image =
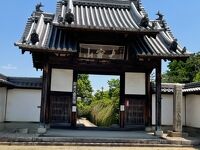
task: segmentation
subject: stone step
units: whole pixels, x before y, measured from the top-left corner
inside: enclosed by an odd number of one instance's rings
[[[183,147],[198,146],[200,145],[200,141],[184,141],[176,140],[156,139],[110,139],[86,138],[81,138],[75,137],[77,138],[61,137],[29,137],[7,138],[3,137],[5,138],[0,138],[0,144],[5,145],[51,145],[58,146],[56,145],[63,146],[151,146],[158,147],[162,146],[171,147]]]

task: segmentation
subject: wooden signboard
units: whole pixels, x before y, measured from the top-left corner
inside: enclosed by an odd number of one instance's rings
[[[124,46],[108,45],[89,44],[80,44],[80,49],[79,56],[80,58],[97,59],[110,59],[123,60],[124,58],[125,52],[125,48]]]

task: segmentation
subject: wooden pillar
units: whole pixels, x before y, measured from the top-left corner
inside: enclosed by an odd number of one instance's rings
[[[161,131],[161,61],[157,64],[156,71],[156,131]]]
[[[49,66],[48,62],[45,62],[43,69],[43,75],[42,90],[41,106],[40,115],[40,122],[44,124],[44,125],[49,122],[49,102],[48,97],[49,85],[50,75]]]
[[[146,72],[146,107],[145,111],[146,109],[145,114],[145,124],[147,127],[151,127],[152,125],[152,98],[151,87],[150,76],[150,72]]]
[[[119,124],[120,122],[120,128],[124,128],[125,124],[125,73],[124,73],[120,75],[120,101],[119,106],[120,104],[119,108],[120,106],[119,112],[120,110],[119,114],[120,112],[120,116],[119,120],[120,118]]]
[[[77,114],[77,73],[75,70],[73,73],[73,86],[72,101],[72,109],[71,113],[72,111],[71,116],[71,126],[72,128],[76,128]]]

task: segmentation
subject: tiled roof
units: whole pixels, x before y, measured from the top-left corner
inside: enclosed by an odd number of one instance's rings
[[[182,84],[183,88],[183,93],[187,94],[188,93],[199,93],[200,95],[200,82],[196,83],[192,83]],[[162,83],[161,90],[162,93],[167,93],[172,94],[174,91],[174,86],[177,84],[173,83]],[[156,90],[155,88],[155,84],[152,84],[152,89],[154,94]]]
[[[198,92],[200,93],[200,87],[197,87],[193,88],[183,89],[184,94],[185,93],[189,93]]]
[[[42,87],[42,79],[40,78],[34,78],[18,77],[7,77],[1,74],[0,75],[0,87],[2,86],[17,88],[24,88],[37,89],[41,89]]]
[[[7,77],[5,75],[1,74],[0,73],[0,78],[3,82],[3,80],[7,80]]]
[[[183,92],[187,93],[194,92],[199,92],[200,94],[200,82],[196,83],[189,83],[184,86]]]
[[[105,1],[106,3],[94,1],[78,1],[74,0],[73,2],[72,13],[73,11],[75,17],[74,20],[71,25],[72,27],[89,28],[99,29],[120,30],[137,30],[141,27],[139,26],[142,16],[136,14],[137,10],[134,4],[132,2],[131,7],[129,3],[119,4],[121,3],[113,3],[114,1],[110,2],[110,3]],[[67,12],[68,11],[67,6],[65,3],[60,2],[60,6],[58,3],[58,7],[57,9],[62,11],[57,11],[54,21],[55,24],[59,24],[58,19],[60,16],[64,18],[64,16]],[[69,24],[65,24],[66,26]]]
[[[174,85],[176,84],[172,83],[162,83],[161,86],[161,93],[173,93],[174,91]],[[154,93],[156,92],[156,87],[155,83],[152,83],[151,86],[153,94]]]
[[[8,80],[16,86],[14,87],[21,88],[31,88],[38,89],[42,88],[42,79],[40,78],[35,78],[19,77],[9,77]]]
[[[65,53],[72,52],[77,52],[77,43],[71,38],[66,29],[79,29],[95,31],[101,31],[118,32],[137,33],[139,33],[145,36],[134,36],[136,37],[132,42],[132,48],[136,55],[143,57],[158,57],[162,59],[166,59],[184,57],[184,58],[189,56],[185,51],[179,44],[176,49],[170,49],[175,40],[171,32],[167,27],[165,20],[159,20],[149,21],[147,27],[142,27],[141,23],[144,18],[146,13],[143,7],[136,1],[126,0],[128,1],[108,0],[63,0],[58,2],[57,3],[57,7],[55,15],[42,12],[34,12],[29,19],[27,24],[22,39],[16,44],[23,51],[51,52]],[[35,30],[38,35],[40,41],[35,43],[37,44],[32,44],[31,40],[31,35]],[[74,17],[74,21],[68,24],[65,19],[66,15],[69,11],[70,10]],[[175,46],[177,43],[175,41]]]
[[[47,45],[48,38],[52,27],[51,23],[53,19],[54,15],[40,12],[35,12],[31,15],[33,16],[29,18],[27,23],[26,26],[24,33],[20,42],[21,43],[25,42],[24,44],[32,46],[31,45],[31,34],[32,34],[35,29],[37,34],[38,33],[40,41],[35,45],[38,47],[46,47]]]
[[[13,86],[13,84],[8,81],[7,78],[7,77],[2,74],[0,74],[0,87],[9,86]]]

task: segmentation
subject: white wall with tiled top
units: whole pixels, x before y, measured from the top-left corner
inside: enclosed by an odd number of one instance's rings
[[[161,97],[162,97],[161,104],[161,117],[162,125],[173,125],[173,94],[162,94]],[[152,124],[155,125],[155,94],[153,94],[152,97]],[[182,104],[182,124],[185,125],[185,98],[183,95]]]
[[[3,87],[1,88],[0,86],[0,122],[4,122],[5,120],[5,115],[6,101],[7,89]]]
[[[8,92],[6,88],[0,88],[0,122],[8,121],[13,122],[39,122],[40,118],[40,108],[37,107],[41,105],[41,90],[25,89],[9,89]],[[182,121],[183,125],[189,126],[192,127],[200,128],[200,95],[188,94],[190,95],[184,96],[183,95],[182,108]],[[162,105],[161,103],[162,111],[162,125],[173,125],[173,94],[162,94]],[[152,97],[152,122],[154,126],[155,124],[155,94],[153,94]]]

